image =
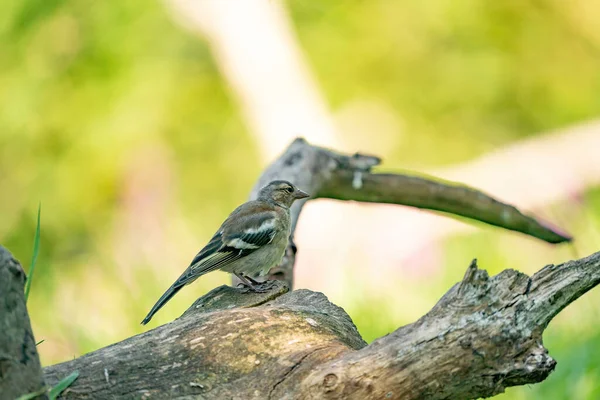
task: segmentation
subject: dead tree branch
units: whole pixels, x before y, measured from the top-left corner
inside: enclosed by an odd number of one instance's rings
[[[550,374],[556,364],[543,346],[542,333],[552,318],[561,310],[600,282],[600,252],[583,259],[545,267],[531,277],[510,269],[491,277],[474,262],[469,266],[463,280],[452,287],[423,318],[367,345],[344,310],[330,303],[324,295],[306,290],[288,292],[284,283],[279,282],[267,293],[245,293],[240,289],[222,286],[201,298],[176,321],[71,361],[45,368],[45,379],[51,384],[74,370],[80,370],[80,377],[63,395],[68,399],[113,398],[187,398],[194,395],[204,399],[238,398],[243,399],[468,399],[492,396],[511,386],[540,382]]]
[[[571,240],[569,235],[548,223],[524,214],[511,205],[501,202],[477,190],[453,183],[400,174],[380,174],[371,172],[372,168],[380,164],[381,160],[377,157],[359,154],[345,155],[307,143],[304,139],[298,138],[288,148],[285,152],[266,169],[251,192],[250,198],[255,199],[260,188],[275,179],[285,179],[295,184],[312,195],[310,199],[325,198],[366,202],[396,204],[443,212],[483,222],[492,225],[519,232],[553,243],[559,243]],[[293,288],[293,270],[295,249],[289,248],[285,260],[280,266],[272,270],[270,278],[284,280]],[[292,209],[293,228],[295,228],[302,208],[306,200],[295,203]],[[240,283],[234,278],[234,284]]]

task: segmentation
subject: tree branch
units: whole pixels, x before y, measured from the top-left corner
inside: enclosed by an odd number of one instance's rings
[[[564,263],[557,266],[552,264],[545,267],[533,275],[530,292],[530,297],[532,301],[528,303],[527,313],[534,319],[536,324],[544,328],[564,308],[600,283],[600,252],[585,258]]]
[[[284,282],[274,282],[268,293],[254,293],[226,286],[219,287],[201,298],[176,321],[65,363],[45,368],[45,379],[51,384],[76,369],[80,371],[80,377],[63,395],[68,399],[128,397],[147,398],[185,398],[198,395],[205,399],[237,398],[252,399],[470,399],[492,396],[511,386],[541,382],[552,372],[556,364],[543,346],[542,334],[552,316],[600,282],[600,252],[586,258],[544,268],[531,277],[510,269],[491,277],[474,262],[469,266],[462,281],[453,286],[426,315],[367,346],[346,313],[328,301],[324,295],[306,290],[288,292]]]
[[[256,198],[260,189],[272,180],[285,179],[293,183],[312,195],[310,199],[325,198],[404,205],[448,213],[526,234],[553,243],[559,243],[571,240],[569,235],[548,223],[524,214],[511,205],[501,202],[477,190],[455,184],[400,174],[373,174],[370,170],[382,161],[377,157],[359,154],[345,155],[307,143],[304,139],[298,138],[290,145],[286,151],[265,170],[252,190],[250,199]],[[295,250],[290,248],[282,264],[271,271],[270,279],[278,279],[286,281],[293,288],[293,270]],[[295,203],[291,210],[293,229],[295,229],[301,210],[307,199]],[[234,277],[233,282],[235,286],[239,281]]]
[[[352,200],[368,202],[398,204],[448,213],[526,234],[551,243],[560,243],[571,240],[570,235],[547,223],[522,213],[515,207],[497,200],[477,190],[464,186],[416,177],[396,174],[381,174],[363,173],[344,169],[337,171],[317,195],[318,197],[342,200]]]

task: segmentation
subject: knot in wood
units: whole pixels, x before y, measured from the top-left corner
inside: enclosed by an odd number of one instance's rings
[[[323,381],[323,385],[325,389],[326,393],[334,390],[337,385],[338,379],[337,375],[333,373],[329,373],[324,377]]]

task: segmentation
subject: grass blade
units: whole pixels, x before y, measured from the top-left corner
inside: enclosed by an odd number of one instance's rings
[[[29,294],[34,271],[38,255],[39,250],[40,232],[40,225],[41,205],[41,201],[38,206],[37,221],[36,232],[35,232],[33,252],[32,260],[25,286],[25,301],[27,302]]]
[[[69,375],[61,380],[57,385],[50,389],[48,396],[50,400],[54,400],[67,388],[76,380],[79,375],[79,371],[75,371]]]
[[[36,392],[31,393],[23,395],[17,398],[17,400],[30,400],[42,395],[43,394],[48,390],[45,388],[43,388]]]

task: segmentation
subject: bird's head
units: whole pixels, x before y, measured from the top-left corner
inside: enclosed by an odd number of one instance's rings
[[[309,197],[309,194],[301,190],[289,182],[282,180],[276,180],[271,182],[260,190],[258,197],[258,199],[268,201],[287,208],[291,206],[295,200]]]

